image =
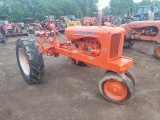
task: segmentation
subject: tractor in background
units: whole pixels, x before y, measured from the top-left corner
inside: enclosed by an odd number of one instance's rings
[[[129,48],[134,45],[135,41],[139,40],[146,41],[154,41],[158,43],[155,47],[154,49],[154,53],[157,58],[160,59],[160,43],[159,45],[160,39],[160,21],[135,21],[125,24],[120,25],[120,27],[123,27],[126,31],[124,39],[125,39],[124,42],[124,48]]]
[[[11,36],[28,36],[28,35],[27,31],[23,30],[20,26],[20,24],[14,23],[9,23],[7,19],[9,17],[5,16],[0,16],[0,20],[1,18],[0,23],[0,42],[6,42],[6,37]]]
[[[76,15],[69,15],[67,16],[61,16],[60,20],[64,23],[63,24],[65,27],[66,28],[74,26],[82,26],[82,24],[79,18],[78,20],[75,16]]]
[[[82,25],[87,26],[97,26],[98,24],[98,19],[95,17],[84,17],[82,21]]]
[[[146,6],[139,6],[136,14],[133,16],[135,21],[139,21],[148,20],[149,17],[148,14],[152,7],[154,10],[154,20],[160,20],[160,6],[154,6],[148,5]]]
[[[32,18],[26,18],[27,22],[25,25],[25,29],[31,34],[35,34],[35,32],[41,29],[43,29],[39,22],[35,20]]]
[[[77,20],[75,16],[76,15],[70,15],[66,16],[62,16],[61,15],[60,20],[62,20],[63,24],[64,23],[71,21],[76,21]]]
[[[60,32],[64,32],[65,27],[61,21],[60,20],[56,20],[52,17],[50,16],[46,16],[46,19],[41,22],[30,23],[26,25],[26,28],[30,34],[35,34],[36,36],[40,33],[38,32],[47,32],[49,35],[51,32],[51,30],[49,26],[51,25],[57,29],[55,30],[58,30]],[[29,21],[34,19],[31,18],[27,18]]]
[[[137,41],[141,40],[144,41],[153,41],[157,43],[157,44],[154,49],[154,54],[159,60],[160,58],[160,43],[159,45],[160,39],[160,22],[159,20],[153,21],[155,20],[149,21],[135,21],[133,20],[135,16],[133,17],[132,18],[132,14],[131,17],[127,17],[126,20],[124,20],[123,24],[116,25],[106,22],[105,25],[108,26],[114,26],[114,27],[118,26],[124,28],[126,30],[124,40],[124,48],[129,48],[133,46],[136,40]],[[143,10],[148,10],[150,7],[150,6],[146,8]],[[141,9],[145,7],[140,7],[140,9]]]
[[[57,31],[62,32],[64,32],[65,27],[63,22],[60,20],[48,17],[49,18],[46,18],[43,22],[42,20],[41,25],[45,30],[49,30],[52,31],[49,26],[51,26],[55,27]]]

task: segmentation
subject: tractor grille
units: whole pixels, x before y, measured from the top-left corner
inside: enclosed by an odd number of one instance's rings
[[[120,43],[121,34],[114,34],[111,38],[110,51],[110,59],[112,59],[118,56],[119,45]]]

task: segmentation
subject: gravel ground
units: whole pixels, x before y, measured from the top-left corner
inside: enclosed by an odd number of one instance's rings
[[[100,68],[93,67],[88,65],[84,67],[77,66],[70,61],[67,57],[61,56],[59,58],[49,57],[44,56],[45,62],[45,75],[42,80],[40,84],[34,85],[28,85],[23,79],[18,67],[16,59],[15,50],[15,43],[9,43],[5,46],[2,44],[0,44],[0,120],[108,120],[159,120],[160,118],[160,60],[156,59],[153,54],[155,43],[143,42],[138,42],[130,49],[125,49],[123,55],[134,58],[134,65],[130,70],[136,75],[136,89],[134,97],[128,104],[124,105],[119,105],[111,103],[105,100],[101,95],[99,91],[98,84],[101,77],[105,72],[105,70]],[[17,38],[14,37],[9,39],[15,41]]]

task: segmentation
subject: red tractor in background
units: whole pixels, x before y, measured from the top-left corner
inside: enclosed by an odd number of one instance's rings
[[[98,19],[95,17],[84,17],[82,21],[82,25],[87,26],[97,26],[98,24]]]
[[[82,20],[82,25],[87,26],[87,25],[90,26],[98,26],[98,18],[96,17],[84,17]],[[101,25],[104,26],[105,26],[105,22],[113,22],[115,18],[115,17],[111,15],[109,16],[102,16],[102,18]]]
[[[48,33],[49,34],[51,30],[49,27],[50,25],[56,28],[56,30],[60,32],[64,32],[64,28],[65,29],[63,22],[62,24],[62,21],[53,19],[54,18],[47,17],[46,19],[41,22],[37,23],[39,22],[31,23],[27,24],[26,27],[27,31],[31,34],[39,35],[38,34],[38,33],[43,31],[43,32],[47,31]],[[34,20],[31,18],[26,18],[29,20]]]
[[[6,41],[6,37],[9,36],[28,36],[28,33],[20,27],[20,24],[13,23],[9,24],[11,23],[8,23],[7,18],[6,16],[0,16],[1,21],[0,22],[0,42],[5,42]]]
[[[63,22],[61,20],[57,20],[52,18],[49,18],[45,19],[45,20],[41,22],[41,25],[44,29],[52,31],[51,30],[49,26],[53,26],[56,30],[60,32],[64,32],[65,27]]]
[[[35,32],[41,29],[42,31],[43,28],[40,23],[32,18],[26,18],[27,22],[28,21],[26,25],[25,23],[25,29],[31,34],[35,34]]]

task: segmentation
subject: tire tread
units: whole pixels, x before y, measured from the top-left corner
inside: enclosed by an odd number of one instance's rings
[[[20,65],[19,63],[19,67],[24,78],[26,82],[30,84],[34,84],[39,83],[41,78],[44,74],[44,60],[40,51],[37,44],[35,43],[34,39],[33,39],[29,37],[25,37],[21,39],[19,39],[17,40],[16,45],[16,52],[18,52],[18,49],[19,47],[23,48],[25,52],[28,57],[28,59],[30,67],[30,75],[29,79],[26,78],[20,66]]]

